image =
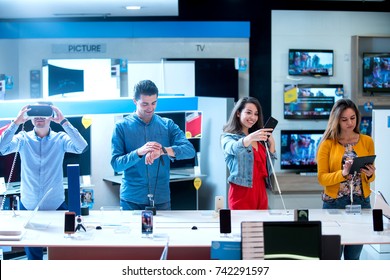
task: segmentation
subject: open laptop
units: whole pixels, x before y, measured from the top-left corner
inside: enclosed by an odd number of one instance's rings
[[[21,240],[25,233],[25,229],[43,229],[47,228],[49,224],[48,222],[42,223],[33,223],[33,220],[42,204],[47,198],[49,194],[53,188],[50,188],[44,195],[37,205],[34,209],[29,215],[25,222],[21,225],[10,224],[6,224],[0,225],[0,240],[5,241],[16,241]]]

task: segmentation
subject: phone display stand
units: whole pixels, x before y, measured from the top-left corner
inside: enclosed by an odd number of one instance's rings
[[[361,214],[361,205],[346,205],[345,209],[347,214]]]
[[[119,206],[102,206],[101,208],[100,206],[101,220],[101,224],[103,227],[106,226],[114,227],[115,226],[122,226],[123,222],[123,217],[122,212],[123,214],[123,208]],[[115,215],[112,215],[113,212],[115,212]]]
[[[156,214],[156,208],[153,206],[148,206],[144,208],[146,209],[145,210],[153,211],[152,212],[154,217]]]
[[[233,238],[233,234],[231,233],[221,233],[220,236],[222,238],[232,239]]]

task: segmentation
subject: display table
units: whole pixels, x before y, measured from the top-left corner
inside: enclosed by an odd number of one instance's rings
[[[216,240],[233,241],[240,241],[240,227],[242,221],[293,221],[293,210],[249,211],[232,211],[232,235],[228,237],[221,237],[219,230],[219,219],[214,211],[158,211],[154,219],[154,238],[144,238],[141,234],[141,218],[140,211],[91,211],[89,216],[84,217],[84,225],[87,231],[68,236],[64,235],[64,211],[41,211],[34,217],[35,222],[40,224],[41,229],[27,229],[21,241],[0,241],[0,245],[9,246],[43,246],[48,247],[48,259],[159,259],[164,246],[169,239],[169,259],[210,259],[210,250],[211,242]],[[347,214],[342,210],[331,210],[314,209],[309,211],[310,220],[322,220],[322,234],[336,234],[341,235],[341,244],[390,244],[390,230],[389,221],[385,219],[385,231],[379,235],[373,231],[371,210],[363,210],[362,214],[354,215]],[[1,211],[0,216],[0,225],[9,224],[23,223],[28,216],[29,211],[19,211],[17,217],[13,217],[11,211]],[[102,226],[100,230],[95,226]]]

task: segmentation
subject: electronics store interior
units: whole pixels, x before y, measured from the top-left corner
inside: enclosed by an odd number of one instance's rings
[[[79,7],[48,3],[32,5],[33,1],[14,0],[31,8],[21,11],[8,1],[0,4],[0,254],[2,260],[30,260],[27,250],[41,248],[44,260],[206,260],[285,259],[344,260],[348,257],[341,251],[348,247],[360,247],[356,258],[362,260],[390,260],[390,175],[385,161],[389,158],[390,120],[390,17],[389,1],[355,1],[348,11],[336,1],[261,1],[256,8],[250,1],[217,1],[206,8],[204,1],[167,0],[169,10],[159,6],[158,1],[150,0],[151,10],[130,11],[123,8],[110,14],[101,8],[101,17]],[[346,161],[359,170],[345,176],[346,195],[329,196],[318,172],[317,152],[324,140],[325,131],[331,121],[341,127],[343,119],[333,107],[346,98],[355,104],[360,116],[353,120],[360,139],[368,139],[376,149],[363,155],[371,159]],[[173,120],[181,144],[166,139],[162,145],[150,134],[164,140],[169,127],[141,121],[150,114]],[[143,80],[151,80],[158,89],[158,103],[155,95],[141,95],[141,101],[133,97],[135,87]],[[276,120],[268,136],[251,140],[245,135],[256,135],[251,125],[258,121],[262,125],[271,117]],[[34,148],[46,149],[56,141],[64,142],[55,149],[65,151],[62,164],[52,165],[60,155],[51,151],[51,156],[34,153]],[[266,206],[251,205],[238,199],[245,194],[265,200]],[[253,112],[257,105],[252,102],[238,109],[234,106],[252,96],[260,102],[261,111]],[[327,177],[343,176],[344,164],[331,171],[330,156]],[[132,113],[145,128],[129,132]],[[360,195],[367,204],[355,203],[354,181],[360,183]],[[74,140],[77,134],[87,142],[81,150],[66,141]],[[130,201],[131,191],[138,197],[145,194],[146,207]],[[252,163],[248,178],[241,177],[240,164]],[[331,210],[325,206],[344,198],[351,202]],[[184,157],[178,145],[191,145],[191,157]],[[51,120],[48,134],[38,135],[47,120]],[[370,174],[356,173],[366,166],[372,166]],[[256,178],[250,188],[242,187],[252,176]],[[168,197],[158,204],[161,188]],[[135,210],[127,210],[124,205],[134,204]],[[266,129],[256,123],[258,133]],[[47,175],[39,166],[54,172]],[[55,140],[55,134],[67,139]],[[169,208],[158,208],[168,202]]]

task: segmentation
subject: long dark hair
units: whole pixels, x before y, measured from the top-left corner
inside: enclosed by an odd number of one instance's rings
[[[356,105],[352,100],[344,98],[337,101],[334,105],[331,111],[327,127],[321,140],[324,141],[327,139],[338,140],[340,137],[340,127],[339,122],[342,114],[345,110],[349,108],[354,110],[356,117],[356,125],[354,129],[354,133],[360,133],[360,129],[361,115]]]
[[[253,104],[257,107],[258,113],[258,119],[256,123],[249,129],[249,133],[250,133],[259,129],[263,127],[263,119],[262,108],[259,101],[256,98],[252,97],[244,97],[240,99],[239,99],[233,109],[227,122],[224,126],[223,128],[223,132],[237,134],[242,132],[242,127],[238,114],[242,112],[248,102],[249,103]]]

